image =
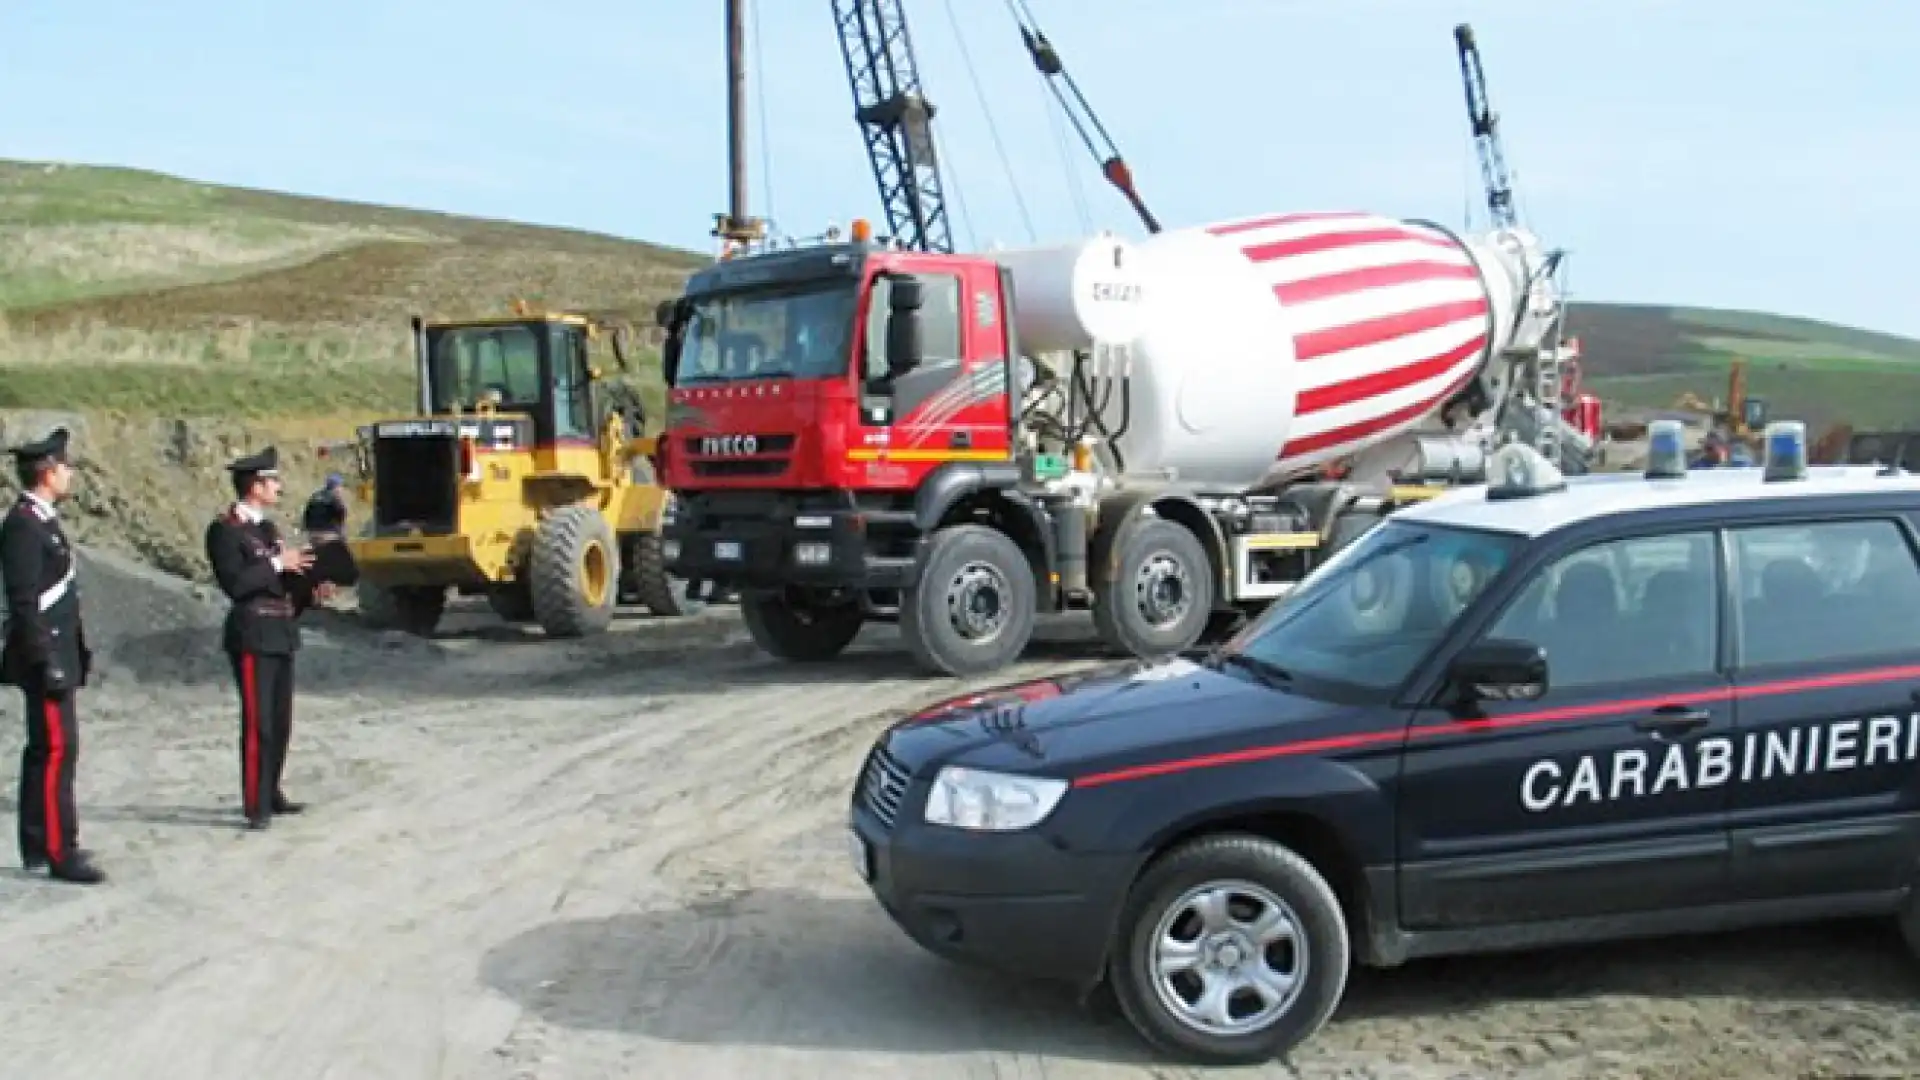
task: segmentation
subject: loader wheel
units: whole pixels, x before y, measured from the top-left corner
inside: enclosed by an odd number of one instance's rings
[[[362,580],[355,586],[356,602],[362,624],[371,629],[395,629],[419,636],[431,636],[442,616],[447,599],[445,587],[409,586],[386,587]]]
[[[495,585],[489,588],[487,594],[490,607],[503,620],[512,623],[529,622],[536,617],[530,586],[523,580],[505,584]]]
[[[925,546],[918,583],[904,593],[900,607],[900,633],[917,663],[931,672],[961,677],[994,671],[1018,660],[1030,640],[1036,619],[1037,591],[1031,566],[1022,550],[1005,534],[981,525],[959,525],[937,531]]]
[[[856,637],[864,622],[864,614],[857,604],[828,607],[815,607],[795,603],[782,593],[743,598],[740,603],[744,623],[756,645],[772,656],[792,662],[822,662],[838,656]]]
[[[1147,517],[1126,528],[1118,543],[1117,573],[1113,580],[1096,584],[1094,614],[1095,627],[1103,643],[1130,655],[1150,659],[1176,654],[1195,645],[1209,627],[1214,592],[1211,562],[1197,537],[1186,527],[1163,518]]]
[[[666,573],[661,536],[656,533],[629,534],[622,538],[623,597],[630,597],[644,606],[654,615],[664,617],[677,617],[697,614],[705,605],[684,596],[684,582],[677,591],[675,581]]]
[[[616,606],[620,559],[617,538],[603,516],[591,506],[573,505],[554,510],[542,522],[535,538],[531,559],[531,593],[535,617],[549,637],[580,637],[602,632],[609,626]]]

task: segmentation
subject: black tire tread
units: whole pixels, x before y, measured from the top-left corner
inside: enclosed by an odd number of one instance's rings
[[[780,595],[743,598],[740,604],[742,619],[756,645],[771,656],[791,662],[816,663],[830,660],[840,655],[858,634],[865,621],[858,608],[849,607],[845,616],[836,608],[832,620],[813,624],[801,623]]]
[[[1214,597],[1213,567],[1203,544],[1183,525],[1162,517],[1145,517],[1129,525],[1117,540],[1121,571],[1118,580],[1096,584],[1093,617],[1098,638],[1109,647],[1136,658],[1149,659],[1174,654],[1195,645],[1207,634]],[[1198,560],[1190,569],[1192,579],[1205,591],[1196,605],[1203,613],[1191,616],[1192,630],[1184,639],[1169,646],[1152,645],[1141,638],[1146,631],[1138,625],[1131,595],[1134,559],[1143,548],[1171,546],[1178,555]],[[1156,539],[1164,533],[1166,540]]]
[[[673,581],[666,571],[662,536],[657,533],[641,533],[630,537],[623,559],[629,587],[641,605],[654,615],[664,617],[679,617],[693,613],[695,609],[682,603],[682,595],[675,590]]]
[[[898,625],[903,640],[917,665],[932,674],[962,677],[987,673],[1018,661],[1033,633],[1037,603],[1032,570],[1025,554],[1007,535],[987,526],[968,524],[947,527],[932,534],[917,585],[903,593]],[[1008,579],[1019,607],[1014,626],[991,651],[970,657],[951,641],[944,610],[928,611],[928,604],[944,604],[945,579],[953,572],[945,565],[955,560],[954,553],[971,545],[980,545],[982,556],[991,557]],[[930,581],[938,583],[934,590],[924,591],[921,586]]]
[[[1286,1056],[1322,1029],[1336,1010],[1345,991],[1351,960],[1351,940],[1338,894],[1309,860],[1274,840],[1247,833],[1221,833],[1196,839],[1167,853],[1148,866],[1125,903],[1119,939],[1109,961],[1115,997],[1130,1025],[1160,1052],[1183,1060],[1210,1065],[1252,1064]],[[1315,955],[1309,980],[1332,980],[1307,992],[1321,1000],[1299,1002],[1310,1011],[1285,1015],[1275,1027],[1250,1040],[1236,1040],[1237,1046],[1206,1048],[1189,1034],[1177,1034],[1158,1024],[1149,1010],[1153,990],[1138,984],[1134,976],[1134,940],[1149,915],[1146,904],[1185,887],[1183,881],[1195,876],[1242,876],[1276,888],[1305,922],[1313,923],[1311,944],[1317,945],[1322,929],[1330,940],[1332,956]]]
[[[616,537],[602,515],[589,505],[577,504],[556,509],[541,522],[536,534],[529,563],[535,618],[549,637],[574,638],[600,633],[610,625],[617,602],[620,553]],[[590,541],[598,539],[608,555],[613,585],[609,589],[605,605],[589,606],[581,595],[577,580],[581,552]]]

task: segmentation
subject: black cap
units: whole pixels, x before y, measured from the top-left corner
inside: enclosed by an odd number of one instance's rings
[[[58,427],[41,440],[14,447],[10,452],[14,457],[23,463],[35,462],[50,459],[60,462],[66,462],[69,439],[69,430],[64,427]]]
[[[259,452],[234,460],[226,466],[231,473],[251,475],[257,477],[278,475],[278,466],[277,451],[275,447],[269,446]]]

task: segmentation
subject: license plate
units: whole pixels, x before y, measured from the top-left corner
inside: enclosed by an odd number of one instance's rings
[[[849,829],[847,835],[848,850],[856,871],[863,881],[871,881],[871,866],[866,842],[856,831]]]
[[[732,541],[721,541],[714,544],[714,558],[718,560],[737,561],[741,558],[741,543]]]

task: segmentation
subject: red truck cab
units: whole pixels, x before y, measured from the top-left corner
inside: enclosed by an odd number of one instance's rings
[[[1032,579],[1045,573],[1021,551],[1045,552],[1045,514],[1018,504],[1022,471],[1014,461],[1015,398],[1008,393],[1017,345],[1006,302],[1011,290],[1006,272],[992,259],[903,251],[859,240],[769,251],[724,259],[692,276],[681,296],[662,307],[669,409],[659,455],[664,484],[673,491],[663,542],[669,572],[739,590],[747,624],[764,649],[792,659],[824,658],[841,652],[866,620],[901,617],[901,597],[918,579],[922,538],[960,513],[998,514],[1003,529],[1020,540],[1021,565],[984,576],[960,601],[986,612],[1032,603]]]

